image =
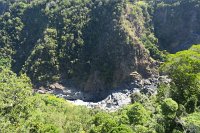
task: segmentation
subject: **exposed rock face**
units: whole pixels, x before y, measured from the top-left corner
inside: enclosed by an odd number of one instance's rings
[[[103,80],[100,79],[100,72],[98,71],[93,72],[95,73],[90,74],[90,75],[85,83],[83,83],[84,85],[83,84],[84,90],[85,92],[89,92],[94,91],[92,92],[97,92],[104,88],[105,87],[104,84],[105,84]]]
[[[110,83],[109,84],[111,83],[112,84],[108,86],[107,87],[104,79],[101,79],[99,71],[96,71],[91,74],[90,75],[87,81],[84,85],[84,91],[89,92],[97,92],[109,87],[109,88],[116,87],[125,82],[129,81],[131,75],[134,71],[137,72],[137,73],[140,78],[140,79],[145,78],[151,77],[152,74],[158,75],[157,71],[155,70],[157,66],[152,64],[154,64],[154,62],[148,54],[145,48],[138,44],[139,45],[133,46],[128,46],[130,47],[128,51],[122,51],[122,54],[125,56],[121,58],[123,59],[117,60],[118,61],[114,62],[115,66],[112,74],[112,79]]]
[[[175,0],[171,1],[167,0],[165,0],[157,4],[157,7],[155,11],[154,18],[154,25],[157,38],[158,36],[160,46],[164,49],[166,49],[171,52],[176,52],[182,50],[187,49],[193,45],[193,44],[197,44],[200,43],[200,5],[198,1],[182,0]]]
[[[8,7],[8,5],[4,2],[0,1],[0,15],[1,15],[5,12]]]
[[[84,91],[89,92],[93,91],[94,92],[98,92],[107,88],[111,88],[116,87],[128,81],[132,72],[136,72],[143,78],[148,78],[153,75],[158,75],[158,71],[156,70],[157,66],[155,62],[151,57],[148,51],[143,44],[141,40],[142,36],[147,33],[146,29],[146,25],[150,25],[152,22],[144,22],[150,17],[148,13],[145,17],[145,14],[140,14],[141,16],[137,18],[136,14],[131,13],[135,10],[132,4],[125,3],[123,10],[118,18],[115,18],[116,23],[112,23],[113,20],[108,21],[109,28],[104,27],[105,29],[104,34],[102,31],[102,35],[98,36],[95,40],[102,40],[95,45],[97,45],[94,51],[95,53],[89,55],[93,56],[97,56],[104,57],[96,61],[91,63],[101,65],[106,68],[103,69],[108,69],[109,71],[105,73],[101,69],[92,68],[86,81],[83,85]],[[99,31],[99,29],[95,29],[92,33],[93,35],[95,31]],[[109,36],[105,36],[106,32]],[[102,79],[102,73],[104,77]]]

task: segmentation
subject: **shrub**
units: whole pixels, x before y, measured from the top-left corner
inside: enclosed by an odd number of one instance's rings
[[[135,133],[133,131],[129,126],[125,125],[120,125],[120,126],[112,128],[112,130],[108,133]]]
[[[178,105],[175,101],[170,98],[168,98],[164,100],[161,106],[163,115],[164,115],[168,118],[172,119],[175,118],[176,114],[176,112],[178,109]]]
[[[130,106],[130,108],[127,113],[127,115],[129,118],[130,123],[136,125],[140,124],[144,124],[147,123],[150,118],[150,113],[144,108],[142,104],[138,103],[134,103],[134,104]]]

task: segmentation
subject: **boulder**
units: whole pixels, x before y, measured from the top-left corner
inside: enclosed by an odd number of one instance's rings
[[[47,93],[43,90],[38,90],[37,93],[41,94],[45,94]]]
[[[151,85],[152,84],[150,80],[149,79],[145,79],[144,81],[144,85]]]
[[[53,83],[55,84],[51,84],[49,87],[50,89],[55,90],[64,90],[66,88],[64,86],[58,83]]]

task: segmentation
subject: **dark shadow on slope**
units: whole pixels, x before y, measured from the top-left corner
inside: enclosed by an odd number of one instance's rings
[[[22,21],[24,25],[24,27],[21,36],[21,42],[20,47],[17,47],[16,49],[17,53],[13,57],[15,61],[12,66],[13,70],[17,73],[19,73],[21,70],[25,62],[30,55],[38,40],[39,39],[40,39],[43,34],[44,31],[47,27],[48,23],[48,19],[42,11],[42,7],[43,9],[45,5],[41,5],[41,7],[39,6],[34,6],[26,9],[22,17]]]

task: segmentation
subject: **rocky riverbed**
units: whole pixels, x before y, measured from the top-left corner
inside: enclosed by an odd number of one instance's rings
[[[108,111],[114,111],[122,107],[131,103],[131,98],[130,96],[134,93],[143,93],[148,95],[152,95],[156,93],[158,85],[162,82],[169,83],[170,81],[171,80],[166,77],[168,76],[157,76],[159,77],[154,77],[147,79],[134,80],[134,81],[127,83],[125,83],[120,86],[116,88],[110,89],[105,89],[104,91],[89,93],[84,92],[77,89],[71,85],[69,83],[64,85],[61,83],[56,83],[49,86],[49,88],[45,88],[41,87],[37,91],[37,92],[42,94],[47,93],[53,94],[61,98],[63,98],[72,103],[76,105],[80,105],[85,106],[89,108],[97,108],[102,109]]]

